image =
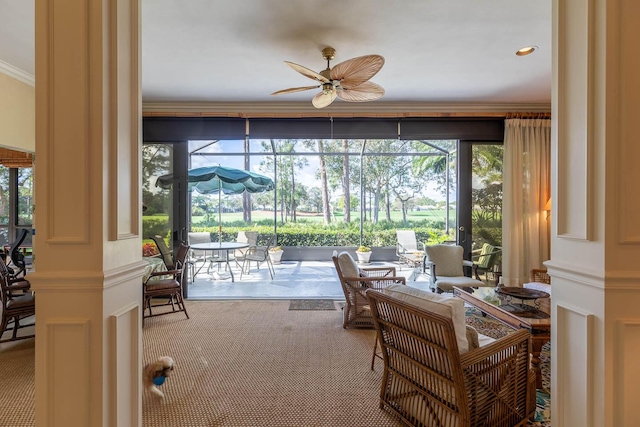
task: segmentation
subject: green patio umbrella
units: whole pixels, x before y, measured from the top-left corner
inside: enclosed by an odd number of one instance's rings
[[[241,194],[245,192],[254,193],[259,193],[274,190],[274,183],[271,178],[253,172],[235,168],[219,166],[192,168],[188,172],[187,178],[189,191],[196,191],[202,194],[218,194],[219,206],[218,210],[219,216],[219,241],[222,241],[221,236],[222,232],[221,219],[221,194]],[[156,182],[156,186],[164,189],[170,189],[174,182],[174,178],[173,174],[168,174],[158,177]]]

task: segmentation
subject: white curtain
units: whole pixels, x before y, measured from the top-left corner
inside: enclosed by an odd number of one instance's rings
[[[544,208],[550,197],[550,131],[551,121],[547,119],[505,119],[504,157],[503,166],[504,175],[503,184],[503,244],[502,270],[504,285],[517,286],[530,281],[529,273],[532,268],[543,268],[543,262],[549,259],[549,245],[550,217]]]

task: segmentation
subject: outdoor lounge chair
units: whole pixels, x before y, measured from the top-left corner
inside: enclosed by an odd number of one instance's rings
[[[473,272],[475,279],[482,280],[480,274],[484,273],[487,280],[489,279],[486,272],[491,272],[498,258],[502,251],[500,247],[494,246],[488,243],[484,243],[480,249],[472,251]],[[497,285],[497,282],[492,284]]]
[[[396,254],[398,258],[400,268],[404,265],[415,269],[421,267],[425,250],[425,243],[417,241],[416,235],[413,230],[396,230],[397,239],[396,250]]]
[[[399,417],[406,425],[419,426],[463,427],[481,426],[502,427],[524,426],[533,415],[536,407],[535,373],[530,367],[531,338],[529,332],[521,329],[497,340],[482,336],[465,325],[463,301],[453,297],[449,298],[407,286],[391,286],[381,291],[371,290],[366,292],[382,351],[384,367],[380,392],[380,407]]]
[[[174,269],[174,261],[173,252],[168,246],[166,242],[163,237],[159,235],[154,236],[150,237],[155,243],[168,271]]]

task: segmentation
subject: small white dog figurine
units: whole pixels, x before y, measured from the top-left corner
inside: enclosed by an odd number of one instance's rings
[[[163,398],[164,395],[157,386],[161,386],[174,368],[174,360],[168,356],[163,356],[143,367],[143,383],[145,388],[158,398]]]

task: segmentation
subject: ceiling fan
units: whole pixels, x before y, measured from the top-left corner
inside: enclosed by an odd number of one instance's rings
[[[317,85],[291,88],[277,91],[271,95],[278,95],[314,89],[322,87],[322,91],[313,97],[312,103],[315,108],[322,108],[328,106],[337,98],[351,102],[362,102],[371,101],[381,98],[385,92],[383,88],[377,84],[369,81],[384,65],[384,58],[379,55],[367,55],[350,59],[340,63],[331,68],[329,62],[335,58],[335,49],[327,47],[322,50],[322,57],[327,61],[327,68],[319,73],[300,65],[288,61],[284,62],[299,73],[320,83]]]

